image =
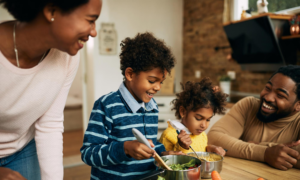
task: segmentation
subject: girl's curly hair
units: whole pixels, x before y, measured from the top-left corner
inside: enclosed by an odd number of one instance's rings
[[[120,62],[121,66],[120,68],[124,77],[125,77],[125,72],[126,68],[131,67],[136,74],[142,71],[147,71],[159,67],[163,73],[165,69],[170,74],[171,70],[174,66],[175,62],[175,59],[169,48],[165,44],[162,40],[156,39],[151,33],[147,32],[142,34],[138,33],[133,39],[128,37],[121,42],[120,47],[121,45]]]
[[[225,110],[225,105],[226,99],[228,95],[220,91],[216,92],[213,90],[213,86],[211,81],[210,78],[206,77],[199,82],[191,82],[189,81],[185,83],[185,85],[181,84],[182,88],[182,92],[176,94],[176,99],[175,99],[171,102],[173,106],[172,110],[176,110],[175,115],[178,119],[181,119],[180,112],[179,110],[181,105],[185,108],[187,112],[191,111],[195,111],[199,109],[200,108],[212,108],[213,111],[215,115],[215,113],[224,114]]]

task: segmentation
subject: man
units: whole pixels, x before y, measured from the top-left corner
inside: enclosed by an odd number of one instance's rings
[[[220,146],[228,150],[226,155],[234,157],[258,161],[265,162],[274,167],[283,170],[287,170],[293,167],[300,168],[300,111],[300,66],[293,66],[280,67],[278,71],[273,74],[260,94],[260,99],[252,97],[248,97],[241,100],[233,106],[231,110],[213,126],[208,134],[208,143]]]

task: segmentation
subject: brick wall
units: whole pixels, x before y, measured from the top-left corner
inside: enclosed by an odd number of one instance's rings
[[[188,80],[195,81],[200,79],[195,78],[195,70],[201,70],[201,78],[207,76],[211,78],[216,85],[218,77],[227,73],[227,71],[232,70],[236,72],[236,80],[232,81],[232,90],[237,91],[253,93],[260,93],[272,73],[262,72],[256,72],[242,71],[239,65],[235,62],[229,62],[226,58],[227,55],[231,53],[231,49],[227,49],[216,51],[213,49],[217,46],[230,46],[223,28],[223,21],[222,23],[223,16],[224,0],[184,0],[184,12],[183,47],[183,82],[190,81]]]

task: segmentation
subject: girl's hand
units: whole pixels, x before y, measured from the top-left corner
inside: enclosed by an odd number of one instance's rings
[[[218,154],[222,156],[225,156],[226,153],[224,149],[221,147],[213,145],[208,145],[206,148],[207,152],[212,152]]]
[[[217,86],[213,87],[214,94],[215,93],[220,91],[220,90],[219,86]]]
[[[144,159],[148,159],[155,156],[155,151],[144,144],[139,142],[140,141],[135,140],[133,141],[125,141],[124,144],[124,150],[126,155],[130,156],[135,159],[140,160]],[[152,148],[153,147],[154,147],[152,140],[148,140]]]
[[[162,156],[169,155],[187,155],[181,151],[165,151],[161,153]]]
[[[178,142],[181,147],[188,150],[190,145],[192,144],[192,141],[189,135],[190,134],[188,134],[183,130],[182,129],[178,136],[177,139],[178,137]]]

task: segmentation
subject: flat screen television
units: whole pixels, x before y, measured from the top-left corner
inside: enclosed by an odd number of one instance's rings
[[[240,64],[242,69],[246,70],[257,71],[275,71],[280,67],[286,64],[284,57],[282,53],[276,36],[274,30],[274,26],[272,26],[272,22],[269,16],[264,16],[256,18],[247,20],[240,22],[227,25],[223,26],[233,52],[231,57],[236,60]]]

